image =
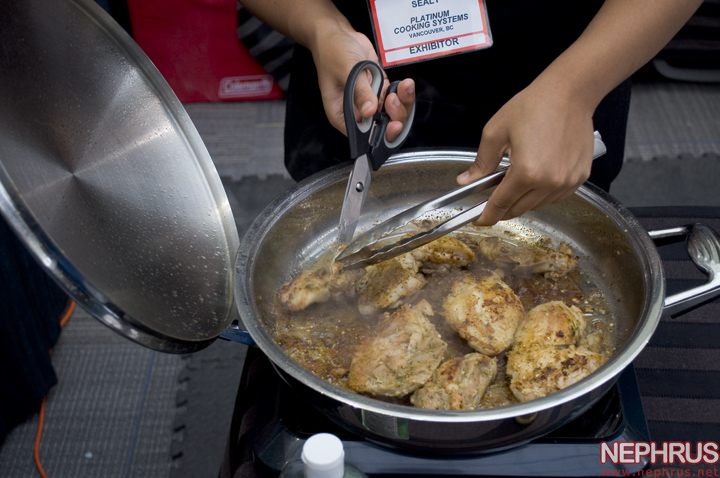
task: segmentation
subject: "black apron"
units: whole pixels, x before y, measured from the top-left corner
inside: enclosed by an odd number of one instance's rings
[[[4,219],[0,216],[0,287],[2,298],[0,309],[0,446],[14,427],[20,424],[38,411],[43,398],[58,381],[48,352],[57,342],[60,332],[60,318],[69,301],[67,296],[30,254]]]
[[[436,149],[457,148],[477,150],[484,124],[509,100],[528,85],[579,36],[601,6],[602,1],[588,0],[535,1],[531,0],[487,0],[488,16],[494,43],[491,48],[393,68],[385,70],[391,81],[412,78],[416,83],[416,115],[414,124],[403,149],[431,148]],[[291,176],[298,181],[326,168],[350,160],[347,138],[331,126],[324,112],[311,52],[300,46],[296,46],[290,84],[287,94],[285,138],[285,165]],[[622,166],[630,91],[629,79],[613,91],[601,102],[593,117],[595,129],[601,133],[608,149],[606,156],[594,163],[590,181],[606,191]],[[366,1],[338,1],[336,5],[357,30],[374,40]]]

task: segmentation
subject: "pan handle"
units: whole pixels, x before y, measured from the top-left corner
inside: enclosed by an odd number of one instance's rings
[[[673,295],[666,297],[664,303],[663,315],[670,316],[677,315],[699,305],[720,295],[720,236],[710,227],[700,223],[667,229],[648,231],[650,237],[654,240],[684,235],[687,236],[686,243],[689,256],[696,266],[708,276],[708,281],[701,285]]]
[[[231,341],[251,346],[257,346],[255,342],[247,331],[243,329],[244,326],[239,319],[235,319],[232,323],[218,338],[224,340]]]

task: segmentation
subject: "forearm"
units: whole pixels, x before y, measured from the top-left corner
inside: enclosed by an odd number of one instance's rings
[[[243,0],[239,2],[262,21],[274,29],[311,50],[315,49],[322,40],[322,36],[337,31],[352,31],[352,28],[346,18],[341,14],[330,0]]]
[[[565,95],[569,100],[592,113],[604,96],[655,56],[672,38],[687,21],[701,4],[703,0],[606,0],[602,8],[577,41],[572,45],[541,74],[536,81]]]

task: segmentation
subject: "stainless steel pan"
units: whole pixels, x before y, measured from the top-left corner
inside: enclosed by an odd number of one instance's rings
[[[582,187],[575,195],[561,204],[548,206],[497,226],[498,230],[508,229],[524,237],[549,236],[554,242],[566,242],[579,257],[580,266],[588,271],[608,298],[616,320],[617,352],[603,367],[581,382],[557,393],[531,402],[494,409],[471,411],[431,411],[390,404],[331,386],[294,362],[273,340],[275,295],[282,284],[292,279],[301,269],[311,267],[332,251],[339,205],[343,194],[349,168],[338,168],[317,175],[300,184],[270,205],[256,220],[242,242],[236,263],[235,293],[238,310],[251,337],[273,362],[282,376],[310,401],[345,428],[386,446],[425,453],[477,453],[517,446],[551,431],[584,411],[606,392],[626,366],[637,356],[648,341],[663,314],[678,313],[695,302],[717,294],[720,286],[717,236],[702,226],[680,227],[674,230],[646,232],[628,210],[606,193],[591,186]],[[376,173],[358,230],[362,231],[414,204],[425,201],[451,189],[457,176],[474,158],[475,154],[452,151],[429,151],[397,155]],[[651,237],[690,233],[690,248],[697,262],[708,271],[711,279],[707,285],[682,295],[665,297],[665,282],[659,256]],[[470,207],[482,198],[472,197],[461,206]],[[445,213],[449,216],[458,213],[454,206]]]

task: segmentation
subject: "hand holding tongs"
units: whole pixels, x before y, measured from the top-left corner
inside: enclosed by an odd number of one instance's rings
[[[405,141],[414,119],[415,107],[413,107],[401,132],[394,141],[388,142],[385,135],[387,126],[391,120],[380,104],[377,113],[371,118],[365,118],[358,124],[355,118],[353,97],[357,77],[367,69],[372,73],[371,86],[380,99],[384,78],[383,72],[379,65],[371,61],[362,61],[354,66],[345,85],[344,96],[344,116],[350,147],[351,158],[356,160],[347,185],[339,223],[338,246],[351,241],[358,222],[371,180],[371,170],[377,170]],[[399,82],[395,81],[389,86],[386,96],[397,91]]]
[[[478,193],[484,190],[499,184],[507,172],[508,166],[467,185],[458,188],[444,195],[411,208],[391,218],[361,235],[337,256],[336,261],[342,263],[344,268],[357,268],[378,263],[387,260],[415,249],[453,231],[478,218],[485,208],[487,201],[483,201],[427,231],[400,240],[381,248],[373,249],[372,245],[391,232],[405,225],[414,219],[428,212],[447,205],[472,194]],[[594,134],[594,140],[593,160],[606,153],[606,148],[597,130]]]

